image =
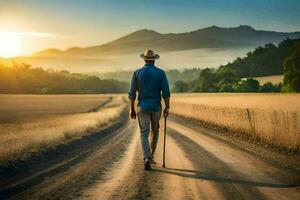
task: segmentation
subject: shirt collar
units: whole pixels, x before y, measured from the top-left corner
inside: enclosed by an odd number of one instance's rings
[[[154,66],[154,64],[146,64],[143,66]]]

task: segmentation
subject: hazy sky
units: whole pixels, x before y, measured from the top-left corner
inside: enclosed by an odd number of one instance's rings
[[[152,29],[162,33],[175,32],[186,32],[213,25],[228,27],[244,24],[250,25],[258,29],[272,30],[288,32],[296,31],[300,31],[300,0],[172,0],[151,1],[135,0],[128,1],[122,0],[0,0],[0,32],[17,32],[22,42],[22,53],[28,53],[45,48],[54,47],[63,49],[72,46],[84,46],[100,44],[110,41],[129,33],[143,28]]]

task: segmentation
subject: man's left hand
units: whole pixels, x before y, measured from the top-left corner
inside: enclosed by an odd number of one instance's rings
[[[163,113],[164,117],[167,117],[169,114],[169,107],[167,107],[165,108]]]

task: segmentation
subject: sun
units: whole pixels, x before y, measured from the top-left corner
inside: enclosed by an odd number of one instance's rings
[[[19,36],[15,33],[9,32],[0,32],[0,57],[6,58],[10,58],[18,56],[20,52],[21,48],[21,44]]]

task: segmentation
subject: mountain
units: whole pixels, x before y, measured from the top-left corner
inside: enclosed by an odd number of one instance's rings
[[[258,30],[246,25],[242,25],[237,27],[228,28],[213,26],[186,33],[174,33],[162,34],[152,30],[145,29],[137,31],[113,41],[105,44],[83,48],[79,47],[73,47],[64,51],[54,49],[50,49],[38,52],[32,55],[32,57],[83,57],[96,58],[109,55],[121,55],[142,52],[146,49],[151,48],[159,52],[168,52],[184,50],[213,48],[226,49],[246,48],[258,46],[268,43],[272,43],[276,44],[287,38],[300,38],[300,32],[294,32],[290,33],[270,31]]]

